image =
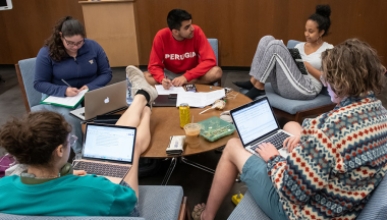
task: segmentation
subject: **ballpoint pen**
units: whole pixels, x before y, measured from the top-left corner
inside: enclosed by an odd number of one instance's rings
[[[60,80],[68,86],[69,87],[73,87],[63,79]]]
[[[167,80],[169,80],[166,74],[165,73],[164,71],[164,78]],[[171,81],[167,81],[167,84],[171,83],[169,82]]]

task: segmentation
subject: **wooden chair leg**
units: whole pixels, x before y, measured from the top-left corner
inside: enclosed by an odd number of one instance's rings
[[[177,219],[182,220],[189,219],[191,218],[186,218],[190,216],[189,213],[189,212],[187,204],[187,197],[185,196],[184,195],[180,209],[179,218]]]

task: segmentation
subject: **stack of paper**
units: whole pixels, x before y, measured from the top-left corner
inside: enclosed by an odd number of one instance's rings
[[[180,86],[181,87],[175,87],[173,86],[168,89],[169,90],[164,89],[162,85],[155,85],[157,91],[159,95],[164,95],[177,94],[182,92],[186,92],[184,88]]]
[[[189,92],[182,92],[178,93],[176,107],[180,106],[180,104],[185,103],[186,103],[191,107],[200,107],[200,108],[213,104],[215,101],[225,97],[225,89],[220,89],[222,90],[218,90],[210,92],[199,92],[195,93]]]

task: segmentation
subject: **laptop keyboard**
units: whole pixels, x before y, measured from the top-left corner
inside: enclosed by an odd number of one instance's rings
[[[279,149],[283,147],[283,143],[286,138],[290,136],[289,135],[283,132],[280,132],[267,139],[252,146],[251,149],[255,151],[256,148],[262,143],[266,143],[268,142],[272,144],[278,149]]]
[[[115,165],[113,164],[98,163],[82,161],[77,161],[74,167],[75,170],[84,170],[88,173],[93,174],[105,176],[115,177],[122,178],[126,175],[127,172],[130,168],[126,166]]]

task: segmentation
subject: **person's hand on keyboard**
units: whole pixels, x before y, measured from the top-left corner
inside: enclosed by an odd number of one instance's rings
[[[285,139],[283,143],[283,147],[290,153],[295,147],[299,146],[300,142],[300,135],[294,135],[296,136],[292,136]]]
[[[73,170],[73,174],[77,176],[83,176],[87,174],[88,173],[84,170]]]
[[[259,145],[255,150],[261,157],[266,163],[271,157],[278,155],[280,155],[277,149],[273,144],[269,143],[263,143]]]

